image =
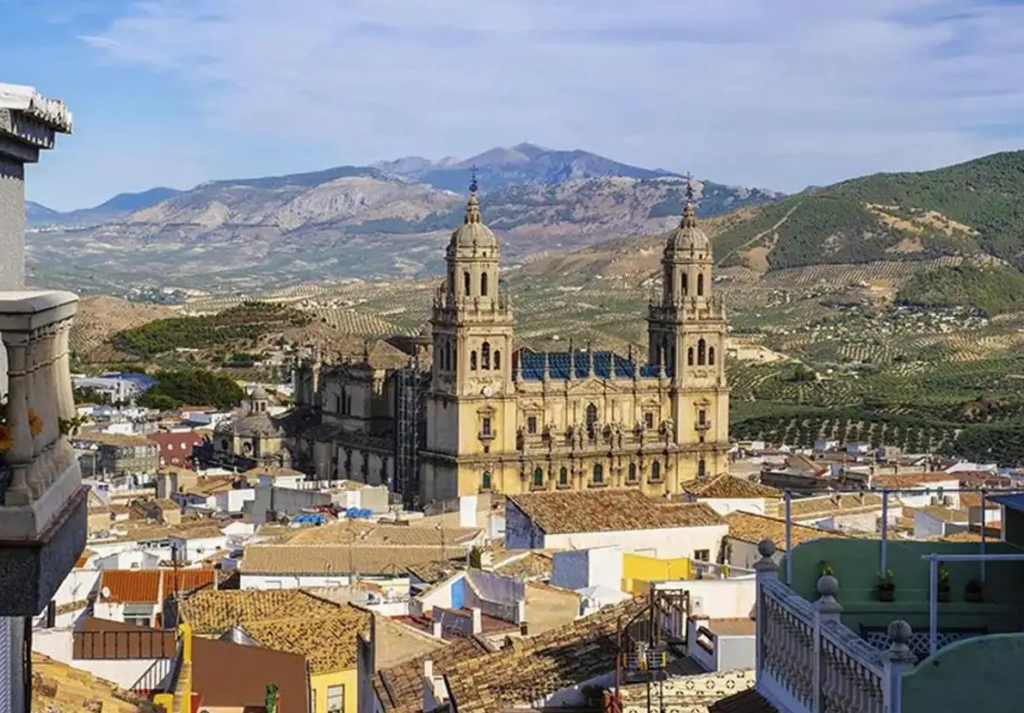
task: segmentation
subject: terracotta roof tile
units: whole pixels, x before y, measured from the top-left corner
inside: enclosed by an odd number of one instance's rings
[[[334,613],[322,616],[285,618],[248,622],[244,620],[239,624],[253,639],[266,648],[300,654],[308,661],[312,675],[338,672],[354,668],[357,660],[357,636],[369,631],[370,613],[350,606],[342,606]]]
[[[539,578],[549,578],[553,571],[553,559],[551,555],[538,552],[529,552],[525,555],[508,558],[492,567],[493,571],[497,573],[522,579]]]
[[[445,647],[445,643],[431,635],[423,633],[412,627],[387,617],[375,614],[375,658],[376,670],[380,671],[392,668]]]
[[[545,492],[509,496],[508,500],[534,521],[537,526],[547,534],[711,526],[725,524],[721,517],[705,503],[673,504],[647,497],[635,489],[598,489],[585,491]]]
[[[956,475],[942,472],[912,472],[914,473],[882,474],[873,476],[871,480],[872,486],[878,488],[909,488],[926,487],[935,483],[960,483]]]
[[[765,539],[771,540],[779,551],[786,551],[785,520],[744,512],[733,512],[724,517],[729,526],[729,537],[740,541],[756,544]],[[846,535],[798,524],[791,524],[791,539],[793,546],[816,539],[827,538],[840,538]]]
[[[427,562],[410,565],[407,569],[410,573],[421,581],[427,584],[433,584],[441,581],[449,577],[456,572],[466,567],[466,561],[461,558],[456,560],[446,560]]]
[[[57,661],[33,651],[32,710],[47,711],[51,713],[81,713],[88,710],[101,710],[105,713],[155,713],[158,709],[148,701],[137,697],[113,683],[97,677],[90,673]]]
[[[917,512],[921,512],[941,521],[953,523],[958,522],[968,522],[970,513],[966,510],[957,510],[938,505],[932,505],[913,509]]]
[[[457,640],[435,651],[418,657],[398,666],[378,671],[373,680],[374,690],[385,713],[417,713],[422,710],[424,680],[423,675],[423,664],[428,659],[432,660],[434,675],[444,675],[462,661],[475,658],[489,653],[489,649],[476,638],[471,637]]]
[[[299,529],[295,535],[289,538],[290,544],[316,544],[321,545],[332,544],[385,545],[389,546],[406,545],[439,547],[443,545],[453,547],[473,541],[479,537],[482,531],[478,528],[466,528],[456,527],[440,529],[379,524],[349,519],[343,519],[329,525]]]
[[[774,488],[742,478],[737,477],[726,474],[722,474],[709,480],[694,480],[682,484],[682,489],[687,493],[695,497],[708,499],[781,498],[782,492]]]
[[[882,499],[881,495],[865,492],[856,493],[836,493],[827,495],[793,499],[790,504],[790,511],[793,518],[806,518],[820,515],[827,516],[841,512],[849,514],[882,509]],[[786,509],[784,500],[776,504],[775,516],[784,518]]]
[[[239,569],[244,574],[350,574],[388,574],[398,576],[404,574],[410,566],[433,562],[455,554],[456,548],[425,547],[318,545],[295,545],[290,543],[278,545],[255,545],[247,547]]]
[[[102,571],[99,584],[100,601],[112,603],[157,603],[174,592],[190,592],[212,584],[215,577],[214,571],[208,569],[132,570],[114,570],[108,569]],[[104,597],[102,593],[107,588],[111,594]]]
[[[204,589],[179,602],[178,609],[181,620],[192,625],[196,635],[219,635],[242,622],[256,623],[261,621],[285,618],[325,616],[338,612],[339,606],[299,590],[220,590]]]

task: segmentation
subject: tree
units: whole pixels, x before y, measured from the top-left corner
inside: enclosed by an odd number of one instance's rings
[[[204,370],[191,369],[161,372],[156,375],[157,382],[139,398],[138,403],[142,406],[164,410],[187,404],[211,405],[221,409],[233,408],[238,405],[245,396],[241,388],[229,377]]]

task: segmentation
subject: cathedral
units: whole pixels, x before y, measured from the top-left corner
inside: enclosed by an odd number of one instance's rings
[[[661,295],[649,304],[647,357],[570,347],[564,352],[536,352],[516,343],[513,301],[499,278],[501,246],[483,220],[474,180],[463,224],[453,232],[446,250],[446,275],[435,293],[429,330],[397,360],[347,359],[342,364],[323,365],[318,357],[296,367],[296,411],[316,416],[291,437],[292,462],[321,478],[342,478],[388,485],[418,505],[483,491],[511,494],[539,490],[635,487],[651,495],[679,492],[684,482],[713,476],[727,469],[729,396],[724,366],[727,319],[723,303],[713,290],[711,244],[698,225],[691,189],[678,227],[669,235],[663,252]]]

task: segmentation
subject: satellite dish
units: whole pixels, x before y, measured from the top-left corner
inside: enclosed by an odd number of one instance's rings
[[[101,591],[101,594],[105,599],[110,597],[111,593],[109,587],[103,587]]]

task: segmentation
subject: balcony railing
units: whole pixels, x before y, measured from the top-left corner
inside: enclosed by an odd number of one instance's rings
[[[0,292],[0,332],[7,358],[7,398],[3,430],[5,436],[0,461],[4,475],[0,481],[0,541],[36,540],[81,487],[81,476],[71,445],[62,434],[62,424],[75,415],[70,374],[69,336],[72,320],[77,308],[77,296],[66,292]]]

